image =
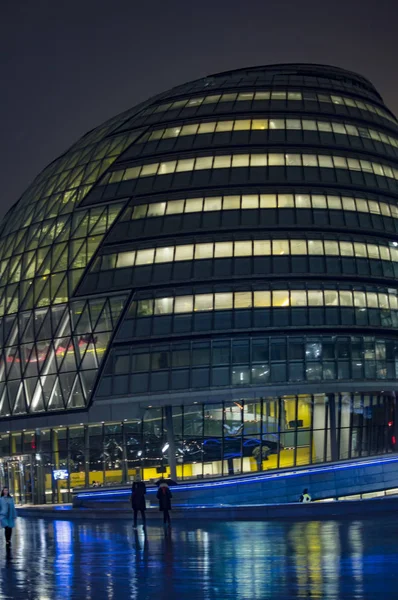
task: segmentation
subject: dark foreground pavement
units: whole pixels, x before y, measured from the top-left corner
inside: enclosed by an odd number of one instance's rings
[[[141,527],[134,533],[130,521],[76,521],[24,518],[18,520],[12,547],[8,553],[0,539],[0,599],[61,600],[84,598],[88,600],[118,599],[157,600],[237,600],[309,598],[352,599],[396,598],[398,594],[398,524],[391,517],[377,517],[364,520],[285,522],[270,521],[266,522],[175,522],[170,532],[165,532],[162,526],[152,521],[145,537]]]

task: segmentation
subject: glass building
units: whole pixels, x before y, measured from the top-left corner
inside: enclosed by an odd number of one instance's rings
[[[395,391],[398,372],[398,123],[370,82],[356,74],[330,66],[291,64],[242,69],[214,75],[176,87],[129,110],[88,133],[43,171],[3,219],[0,229],[0,485],[7,484],[21,502],[66,502],[71,488],[126,483],[138,472],[149,481],[164,473],[188,480],[348,459],[394,451],[397,424]]]

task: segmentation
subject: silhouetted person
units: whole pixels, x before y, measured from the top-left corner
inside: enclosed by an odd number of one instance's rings
[[[142,523],[145,530],[146,524],[146,517],[145,513],[146,507],[145,497],[146,491],[146,487],[139,476],[136,476],[135,480],[132,486],[131,503],[134,515],[134,528],[137,528],[137,521],[138,511],[140,511],[142,519]]]
[[[308,493],[308,489],[306,488],[305,488],[300,496],[299,501],[299,502],[303,503],[307,503],[312,501],[311,495]]]
[[[11,543],[12,530],[15,525],[15,520],[17,516],[14,501],[9,492],[8,488],[4,487],[2,490],[0,500],[0,514],[1,526],[4,528],[5,532],[6,545],[9,546]]]
[[[172,494],[166,481],[162,479],[159,483],[159,488],[157,494],[157,498],[159,501],[159,510],[163,512],[163,521],[164,525],[171,526],[171,521],[169,512],[171,509],[171,502]]]

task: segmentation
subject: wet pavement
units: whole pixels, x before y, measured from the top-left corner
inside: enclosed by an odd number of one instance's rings
[[[267,599],[289,600],[294,598],[357,599],[394,598],[398,596],[398,524],[390,518],[315,522],[210,522],[174,523],[170,532],[165,532],[162,526],[151,524],[145,537],[140,526],[135,533],[129,521],[77,521],[18,518],[11,549],[8,553],[0,538],[0,599],[55,600],[88,599],[188,600]]]

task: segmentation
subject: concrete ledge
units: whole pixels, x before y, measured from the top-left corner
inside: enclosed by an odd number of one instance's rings
[[[172,519],[185,520],[215,520],[219,521],[284,519],[301,520],[324,520],[336,518],[346,518],[357,517],[366,518],[378,513],[398,513],[398,496],[373,498],[374,499],[322,502],[314,502],[310,504],[293,503],[231,506],[223,505],[209,507],[189,506],[172,510]],[[99,519],[104,520],[121,519],[132,520],[132,510],[121,508],[113,509],[107,506],[92,508],[74,508],[70,505],[65,506],[33,506],[16,508],[19,517],[27,517],[74,520],[87,519]],[[155,508],[149,508],[146,512],[148,521],[161,522],[161,512]]]

